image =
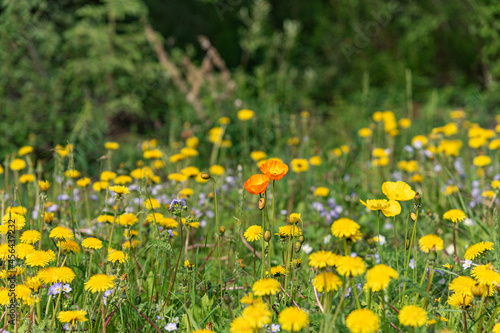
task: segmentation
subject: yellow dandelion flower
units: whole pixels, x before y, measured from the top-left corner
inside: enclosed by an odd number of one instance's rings
[[[429,234],[429,235],[424,236],[419,239],[419,245],[421,250],[426,253],[429,253],[429,251],[439,251],[443,249],[443,240],[438,236],[433,234]]]
[[[29,183],[30,183],[34,182],[36,178],[35,177],[33,174],[24,174],[19,177],[19,181],[24,184]]]
[[[72,240],[68,240],[66,241],[61,242],[61,247],[63,251],[63,253],[80,253],[80,249],[79,244]]]
[[[114,285],[113,280],[114,282],[115,277],[114,276],[110,276],[103,274],[96,274],[91,277],[85,284],[85,290],[89,291],[93,293],[98,292],[103,292],[109,289],[112,289]]]
[[[269,310],[267,304],[260,302],[256,302],[245,308],[242,312],[242,317],[247,318],[251,326],[255,329],[259,329],[271,322],[272,314]]]
[[[45,267],[51,262],[55,260],[55,253],[51,250],[45,251],[41,250],[39,251],[35,251],[31,253],[26,256],[25,263],[27,266],[34,267]]]
[[[256,162],[262,160],[266,159],[267,158],[267,154],[265,152],[259,151],[254,151],[250,153],[250,155],[251,159]]]
[[[109,189],[110,190],[114,192],[119,195],[127,194],[131,192],[130,191],[129,188],[121,185],[116,185],[114,186],[110,186]]]
[[[121,176],[117,176],[113,181],[114,184],[119,185],[125,185],[133,182],[133,178],[127,175],[119,175]]]
[[[342,282],[338,276],[333,273],[329,272],[322,272],[324,273],[320,273],[313,279],[312,283],[315,288],[320,292],[323,292],[323,289],[326,289],[326,292],[335,291],[339,289],[339,288],[342,284]]]
[[[177,182],[185,182],[188,178],[188,176],[184,174],[180,173],[172,173],[168,175],[168,179]]]
[[[143,205],[144,205],[147,209],[152,210],[156,209],[160,207],[160,203],[156,199],[152,198],[147,199],[149,200],[145,200]]]
[[[324,187],[318,187],[314,190],[313,195],[315,196],[319,196],[324,197],[328,196],[328,195],[330,191],[328,188]]]
[[[294,238],[295,237],[299,236],[302,234],[302,230],[296,225],[292,225],[288,224],[287,225],[280,227],[279,226],[278,233],[281,237],[292,237],[292,234]]]
[[[457,223],[463,221],[466,217],[465,213],[461,210],[459,209],[452,209],[444,213],[443,217],[444,219],[452,221],[453,223]]]
[[[23,156],[28,154],[34,151],[33,147],[31,146],[24,146],[20,148],[18,152],[19,156]]]
[[[60,311],[58,314],[58,318],[61,323],[69,323],[70,327],[76,325],[76,322],[84,322],[88,320],[85,316],[87,315],[87,312],[83,310],[77,310],[75,311]]]
[[[280,312],[278,317],[278,321],[281,325],[281,329],[293,332],[296,332],[308,326],[309,322],[309,317],[307,313],[303,310],[299,309],[295,307],[288,307]]]
[[[345,238],[349,238],[355,241],[360,238],[360,228],[359,224],[352,220],[348,218],[340,218],[333,223],[331,227],[331,231],[332,235],[337,237],[341,239]]]
[[[472,302],[473,297],[472,293],[468,294],[464,294],[454,293],[448,297],[447,303],[452,306],[463,307],[464,305],[467,306]]]
[[[77,186],[82,187],[80,188],[85,188],[89,185],[91,181],[90,178],[86,177],[82,177],[84,178],[81,178],[76,182]]]
[[[135,214],[131,213],[127,213],[120,215],[117,219],[117,223],[124,226],[132,226],[136,224],[138,220],[137,216]]]
[[[301,173],[307,171],[309,168],[309,164],[308,160],[304,159],[293,159],[291,162],[292,171],[296,173]]]
[[[25,168],[26,167],[26,163],[24,160],[20,159],[14,159],[10,164],[9,166],[11,170],[15,171],[19,171]]]
[[[405,326],[418,327],[424,326],[427,321],[427,316],[426,311],[422,308],[418,306],[412,305],[407,305],[402,308],[399,313],[398,318],[401,324]]]
[[[481,155],[482,156],[478,156],[473,159],[473,164],[478,167],[484,167],[490,164],[491,164],[491,159],[489,156]]]
[[[254,226],[251,226],[245,231],[244,236],[245,237],[247,241],[252,242],[260,240],[263,234],[263,229],[262,227],[257,225],[252,225]]]
[[[39,231],[35,230],[27,230],[21,235],[20,240],[22,243],[33,244],[40,240],[41,239],[41,235]]]
[[[69,229],[65,227],[58,226],[53,229],[49,235],[50,238],[54,238],[56,239],[63,240],[74,239],[74,235],[72,231]]]
[[[354,277],[364,273],[366,270],[366,266],[364,260],[359,257],[343,256],[339,258],[337,265],[337,271],[340,275],[345,276],[352,276]]]
[[[124,263],[128,260],[128,256],[121,251],[113,250],[108,255],[107,260],[112,262],[115,263]]]
[[[399,276],[397,272],[392,268],[386,265],[380,264],[368,270],[366,277],[367,281],[366,286],[373,291],[378,291],[387,289],[389,283],[391,279],[397,279]]]
[[[378,316],[372,311],[368,309],[360,309],[352,311],[347,317],[346,320],[346,325],[350,332],[355,333],[376,333],[380,328],[380,320]]]
[[[330,251],[318,251],[309,255],[309,266],[315,267],[318,268],[324,268],[328,266],[336,266],[338,263],[339,258],[340,260],[340,256],[335,254]]]
[[[250,318],[249,318],[241,316],[236,318],[231,322],[230,327],[230,333],[254,333],[255,329],[252,325]]]
[[[480,255],[485,252],[493,249],[493,245],[495,245],[491,242],[487,241],[488,242],[480,242],[476,244],[470,246],[466,251],[464,257],[467,260],[473,260]]]
[[[259,296],[273,295],[279,292],[280,288],[280,283],[276,280],[272,278],[264,278],[259,280],[258,280],[254,283],[252,287],[252,291],[254,295]]]
[[[492,264],[483,265],[477,266],[473,268],[471,274],[475,279],[482,286],[496,286],[500,285],[500,274],[494,270]]]
[[[16,255],[19,259],[24,260],[27,256],[35,251],[35,249],[32,244],[20,243],[15,246],[15,251]]]
[[[240,121],[247,121],[253,118],[255,114],[255,112],[251,110],[247,109],[243,109],[237,112],[237,116]]]

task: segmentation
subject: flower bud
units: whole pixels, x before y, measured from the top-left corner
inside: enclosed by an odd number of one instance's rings
[[[301,250],[301,246],[303,244],[299,241],[297,241],[294,246],[295,246],[295,252],[297,253]]]
[[[202,173],[201,172],[200,177],[205,180],[209,180],[211,177],[211,175],[207,173]]]
[[[272,236],[271,232],[270,230],[266,230],[264,234],[264,239],[267,243],[268,242],[271,240]]]
[[[419,192],[417,192],[414,198],[414,205],[416,208],[420,208],[421,206],[421,196]]]
[[[224,236],[225,231],[225,227],[223,226],[221,226],[219,230],[220,235],[221,237]]]
[[[298,240],[302,245],[304,243],[305,239],[306,238],[302,235],[301,234],[298,238]]]
[[[472,293],[476,296],[478,297],[482,297],[487,291],[486,287],[484,286],[482,286],[478,283],[471,287],[471,289]]]
[[[44,212],[43,218],[45,223],[46,223],[50,224],[53,220],[54,216],[54,213],[50,212],[51,213],[47,212]]]
[[[260,210],[264,209],[266,202],[265,203],[265,198],[260,198],[259,201],[258,205],[259,209]]]
[[[410,216],[411,219],[414,223],[417,217],[416,213],[412,212],[411,211]]]

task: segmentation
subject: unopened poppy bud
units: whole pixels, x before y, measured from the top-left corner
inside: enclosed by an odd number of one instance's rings
[[[268,242],[271,240],[272,234],[271,236],[271,232],[270,230],[266,230],[264,234],[264,239],[267,243]]]
[[[209,180],[211,177],[211,175],[207,173],[202,173],[201,172],[200,177],[205,180]]]
[[[221,237],[224,236],[225,231],[225,227],[223,226],[221,226],[219,230],[220,235]]]
[[[298,240],[302,245],[304,243],[305,239],[306,238],[302,235],[301,234],[298,238]]]
[[[264,209],[266,202],[265,203],[265,198],[260,198],[259,201],[258,205],[259,209],[260,210]]]
[[[419,192],[417,192],[414,198],[414,203],[415,207],[420,208],[421,206],[421,196]]]
[[[302,243],[299,241],[298,240],[295,244],[295,252],[298,253],[301,249]]]
[[[478,283],[471,287],[471,289],[472,293],[476,296],[479,297],[483,296],[486,292],[487,290],[485,286],[482,286]]]
[[[231,298],[226,292],[223,297],[224,302],[228,305],[232,304],[231,303]]]

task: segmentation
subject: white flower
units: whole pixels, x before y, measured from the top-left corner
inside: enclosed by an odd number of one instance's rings
[[[307,253],[305,254],[310,254],[312,252],[313,248],[308,244],[303,244],[301,248],[303,252]]]
[[[332,235],[328,235],[324,237],[324,244],[328,244],[330,241],[332,237]]]
[[[469,226],[474,226],[475,224],[475,222],[470,218],[466,218],[463,222],[464,225]]]
[[[416,265],[415,260],[412,258],[409,263],[409,267],[412,269],[415,269]]]
[[[385,236],[381,235],[377,236],[374,237],[374,241],[378,242],[379,240],[380,237],[380,245],[382,245],[386,244],[386,240]]]
[[[446,252],[450,254],[454,253],[454,247],[452,244],[450,245],[446,248]]]
[[[463,269],[467,269],[471,267],[472,261],[473,260],[465,260],[465,261],[462,266],[463,266]]]
[[[169,333],[170,332],[177,330],[177,324],[173,322],[172,323],[168,323],[165,327],[165,331],[166,329]]]

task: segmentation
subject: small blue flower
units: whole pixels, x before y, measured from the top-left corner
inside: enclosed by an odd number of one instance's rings
[[[415,260],[412,258],[409,263],[409,267],[412,269],[415,269],[416,265]]]

